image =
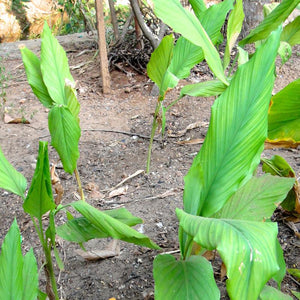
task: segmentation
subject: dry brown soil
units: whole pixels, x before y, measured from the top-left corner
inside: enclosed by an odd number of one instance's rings
[[[125,206],[131,213],[144,219],[144,224],[136,228],[146,234],[162,248],[161,252],[178,251],[176,207],[182,207],[183,179],[201,145],[179,145],[177,141],[205,138],[213,99],[186,98],[173,107],[167,117],[167,136],[163,142],[157,134],[158,141],[154,142],[151,171],[148,175],[142,174],[132,179],[122,186],[128,186],[126,194],[109,199],[107,191],[128,176],[139,170],[145,170],[149,139],[140,136],[149,136],[156,99],[150,96],[152,84],[147,78],[125,68],[128,72],[112,71],[112,94],[103,96],[101,92],[98,58],[93,59],[95,42],[83,34],[59,38],[68,55],[73,76],[77,82],[79,99],[81,106],[80,116],[82,132],[80,143],[80,156],[78,166],[88,202],[102,210]],[[58,247],[65,265],[65,271],[56,271],[61,299],[108,299],[112,297],[119,299],[153,299],[154,285],[152,274],[152,261],[159,252],[120,242],[120,254],[112,258],[91,262],[84,259],[76,253],[77,245],[58,239]],[[22,172],[30,183],[34,171],[39,140],[50,141],[47,125],[47,111],[34,96],[27,82],[17,43],[0,45],[0,55],[3,59],[8,76],[6,112],[12,117],[23,117],[29,120],[30,124],[7,124],[0,120],[0,145],[6,157],[18,171]],[[17,218],[23,237],[23,247],[26,252],[32,245],[40,265],[42,261],[39,243],[29,216],[23,212],[21,199],[1,190],[0,195],[0,240],[1,244],[14,218]],[[284,221],[284,214],[279,211],[276,215],[280,228],[279,239],[283,247],[288,268],[300,268],[300,243],[292,230]],[[296,48],[292,59],[282,68],[277,69],[278,74],[275,89],[277,91],[293,80],[300,77],[300,48]],[[76,184],[75,178],[58,167],[57,171],[64,189],[63,204],[77,199]],[[279,149],[265,151],[263,155],[270,157],[275,154],[283,156],[292,166],[299,177],[300,155],[299,150]],[[200,66],[188,81],[210,79],[211,75],[205,67]],[[289,294],[290,289],[299,290],[299,284],[287,274],[282,286],[283,290]],[[171,138],[170,133],[176,134],[193,122],[200,122],[200,126],[177,138]],[[228,299],[224,287],[225,278],[221,280],[219,267],[215,264],[216,279],[221,289],[222,299]],[[104,249],[110,241],[104,240],[87,243],[87,249]],[[27,47],[38,54],[40,41],[26,41]],[[50,147],[50,160],[53,164],[59,160],[54,148]],[[176,89],[167,95],[167,101],[174,99],[180,90]],[[41,287],[45,282],[43,272],[41,272]],[[60,223],[66,218],[62,215],[56,220]],[[132,134],[117,133],[117,131],[128,132]]]

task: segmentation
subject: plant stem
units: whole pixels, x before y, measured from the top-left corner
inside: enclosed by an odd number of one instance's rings
[[[44,268],[46,274],[47,282],[46,292],[50,300],[59,300],[59,297],[54,273],[52,260],[51,253],[51,245],[48,245],[47,241],[44,236],[43,231],[42,219],[39,220],[39,229],[33,217],[32,216],[32,220],[34,221],[34,225],[38,233],[43,249],[46,261]],[[51,284],[49,287],[49,280],[50,279]]]
[[[161,102],[160,97],[159,97],[157,102],[153,119],[152,128],[151,133],[149,146],[148,150],[147,163],[146,173],[148,174],[150,171],[151,156],[152,148],[154,137],[157,127],[158,124],[157,121],[158,114],[161,106]]]
[[[82,187],[80,178],[79,173],[77,167],[76,167],[74,171],[75,176],[77,181],[78,186],[78,190],[79,190],[81,200],[85,202],[85,199]]]

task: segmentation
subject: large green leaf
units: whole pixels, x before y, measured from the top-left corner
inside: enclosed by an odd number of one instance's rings
[[[38,157],[35,171],[28,194],[24,203],[23,204],[24,211],[34,216],[40,220],[42,216],[50,210],[55,208],[55,204],[53,200],[52,190],[48,153],[48,142],[39,142],[39,153]]]
[[[184,207],[186,212],[197,215],[210,216],[219,210],[237,189],[252,177],[253,172],[259,163],[267,132],[267,114],[274,81],[274,71],[276,54],[279,44],[280,30],[272,34],[268,40],[257,51],[250,61],[240,66],[232,80],[230,85],[225,91],[215,102],[212,108],[211,119],[206,139],[200,151],[194,160],[191,170],[185,178]]]
[[[179,209],[176,212],[180,221],[180,225],[186,233],[194,237],[194,241],[208,250],[217,249],[226,267],[228,280],[226,282],[228,294],[232,300],[248,300],[257,299],[261,291],[269,279],[278,272],[279,268],[277,260],[277,224],[270,222],[257,222],[241,220],[221,219],[206,218],[190,215]]]
[[[250,32],[250,34],[239,43],[242,46],[246,44],[265,39],[269,36],[269,34],[285,21],[290,14],[300,2],[300,0],[283,0],[255,29]]]
[[[153,273],[155,284],[155,300],[181,300],[185,299],[202,300],[215,300],[220,299],[220,293],[214,279],[212,266],[203,256],[192,256],[185,260],[178,261],[171,255],[159,255],[154,259]]]
[[[288,295],[281,292],[281,291],[274,288],[270,286],[265,286],[260,294],[259,299],[260,300],[293,300],[291,299],[293,298]]]
[[[43,80],[41,70],[41,66],[39,58],[31,51],[25,47],[20,49],[27,77],[28,82],[30,85],[34,93],[43,105],[49,108],[53,105],[53,101],[50,96],[48,92],[47,88]]]
[[[162,96],[168,87],[168,86],[172,87],[176,86],[177,82],[176,77],[173,82],[172,78],[172,74],[168,74],[166,73],[172,57],[174,45],[173,46],[174,39],[171,34],[163,38],[159,45],[154,51],[151,56],[150,60],[147,66],[147,72],[150,79],[156,83],[159,89]],[[168,79],[165,78],[167,75]],[[164,82],[164,87],[163,85]]]
[[[27,182],[24,176],[20,173],[16,171],[13,167],[7,160],[3,154],[0,147],[0,188],[2,188],[6,190],[16,194],[24,198],[24,194],[27,186]]]
[[[284,178],[277,176],[265,175],[261,177],[254,177],[250,180],[233,195],[226,203],[219,212],[214,215],[214,218],[231,219],[236,219],[252,221],[263,221],[270,218],[278,205],[283,201],[295,182],[295,178]]]
[[[3,241],[0,257],[0,291],[1,299],[10,300],[19,300],[23,299],[23,258],[21,248],[21,237],[19,229],[15,219]]]
[[[28,253],[24,256],[23,275],[23,296],[22,300],[37,300],[39,282],[38,279],[38,271],[36,259],[33,252],[33,249],[31,248]]]
[[[85,242],[91,239],[98,238],[102,238],[109,237],[108,233],[101,230],[93,225],[88,219],[84,217],[76,218],[71,219],[63,225],[56,227],[56,231],[58,235],[67,240],[79,243]],[[141,219],[133,216],[129,211],[124,208],[119,209],[104,211],[102,212],[113,218],[129,226],[133,226],[142,223]]]
[[[206,81],[194,84],[184,86],[181,90],[180,95],[182,97],[186,95],[197,97],[204,97],[217,96],[224,92],[226,90],[227,86],[222,82],[218,80],[214,80],[210,81]]]
[[[199,19],[201,13],[207,9],[206,5],[204,1],[205,0],[189,0],[189,4],[190,3],[195,14],[198,18]]]
[[[224,58],[224,68],[225,68],[229,65],[230,61],[230,54],[241,31],[243,23],[244,17],[245,17],[243,9],[243,1],[241,0],[237,0],[234,8],[230,14],[229,16],[227,30],[227,41]]]
[[[63,106],[55,106],[50,110],[48,118],[48,123],[49,129],[51,136],[51,142],[52,146],[56,149],[61,159],[65,171],[71,174],[75,170],[77,161],[79,154],[78,145],[81,132],[77,119],[75,118],[67,107]]]
[[[221,60],[217,51],[209,37],[207,33],[196,16],[187,10],[182,7],[179,0],[166,0],[162,1],[158,0],[154,0],[154,10],[158,17],[162,19],[165,23],[172,27],[175,31],[180,33],[187,39],[191,42],[198,46],[202,47],[204,54],[206,60],[211,69],[218,78],[223,82],[228,85],[227,79],[226,79],[222,65]]]
[[[98,210],[87,203],[82,201],[79,201],[72,203],[72,206],[79,212],[95,227],[101,231],[106,233],[113,238],[118,239],[138,245],[155,249],[159,249],[159,247],[146,236],[136,231],[127,225],[108,215]]]
[[[74,82],[69,70],[68,60],[65,52],[56,39],[52,35],[51,31],[48,26],[47,22],[45,22],[42,35],[41,52],[41,71],[43,78],[43,80],[48,90],[49,94],[55,103],[59,104],[63,104],[67,105],[65,97],[65,80],[68,79],[73,82]]]
[[[272,142],[284,141],[289,142],[295,143],[300,142],[300,78],[293,82],[288,85],[272,97],[271,105],[269,110],[268,123],[268,139]]]
[[[300,16],[299,16],[296,18],[290,23],[286,26],[285,26],[281,35],[281,41],[284,41],[288,43],[292,46],[297,45],[295,44],[300,44]]]
[[[202,48],[194,44],[188,40],[183,37],[180,37],[177,42],[174,48],[173,55],[168,71],[175,75],[178,79],[182,79],[188,77],[190,73],[191,68],[204,59],[204,54]],[[199,19],[204,29],[205,29],[213,44],[215,44],[218,42],[220,35],[220,30],[223,25],[228,12],[232,7],[232,0],[228,0],[212,6],[199,15]]]

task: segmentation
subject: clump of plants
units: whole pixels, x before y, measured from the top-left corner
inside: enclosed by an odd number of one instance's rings
[[[52,35],[46,22],[42,34],[41,55],[39,59],[35,54],[25,47],[21,48],[22,57],[26,72],[28,81],[34,93],[43,105],[49,109],[48,123],[51,136],[51,144],[57,150],[63,165],[64,170],[70,174],[75,173],[81,193],[81,200],[65,204],[61,204],[61,197],[53,197],[47,142],[40,142],[36,168],[28,192],[26,192],[27,182],[24,176],[13,168],[0,150],[0,187],[19,196],[23,199],[23,208],[30,216],[39,238],[44,255],[44,262],[43,267],[46,277],[46,294],[39,290],[37,262],[31,249],[24,257],[21,250],[21,236],[15,219],[3,243],[0,258],[0,292],[2,299],[44,299],[48,296],[50,300],[59,298],[52,258],[53,253],[58,266],[62,271],[64,267],[56,246],[55,238],[57,234],[66,240],[79,243],[83,249],[86,241],[97,238],[105,238],[110,237],[143,246],[156,249],[160,248],[147,237],[131,228],[133,226],[142,222],[140,218],[135,217],[124,208],[112,210],[101,211],[88,204],[84,198],[77,169],[77,161],[79,157],[78,143],[80,136],[79,113],[80,107],[74,87],[74,81],[69,71],[68,60],[63,49]],[[62,225],[56,227],[55,220],[56,215],[62,212],[66,213],[67,221]],[[77,212],[76,216],[71,212],[75,210]]]
[[[264,161],[263,169],[267,174],[259,177],[255,175],[259,164],[265,141],[276,143],[280,141],[297,143],[297,130],[293,130],[300,98],[299,87],[296,81],[272,97],[275,75],[275,60],[282,43],[291,41],[299,43],[299,19],[282,28],[282,24],[300,1],[283,1],[266,16],[263,22],[239,43],[237,56],[232,60],[231,54],[241,30],[244,17],[242,0],[226,0],[207,9],[204,1],[190,1],[193,13],[183,8],[179,0],[154,1],[154,11],[159,18],[182,36],[175,42],[172,35],[166,36],[152,55],[148,67],[148,75],[158,85],[160,93],[157,101],[152,128],[147,167],[148,172],[150,166],[151,144],[158,125],[159,113],[161,113],[163,133],[168,109],[185,95],[200,96],[218,96],[212,107],[209,127],[204,143],[184,180],[185,184],[183,200],[184,209],[177,209],[176,213],[179,220],[179,242],[181,255],[179,261],[169,254],[161,254],[155,258],[153,270],[155,283],[155,299],[220,299],[220,292],[216,284],[212,265],[203,255],[209,251],[217,251],[223,263],[222,269],[226,271],[226,285],[228,294],[231,299],[292,299],[280,292],[280,286],[286,272],[282,249],[277,239],[278,229],[277,223],[271,221],[271,217],[277,206],[286,199],[291,190],[295,189],[296,181],[291,171],[288,176],[277,176],[274,159]],[[213,80],[183,87],[179,98],[166,107],[164,101],[167,91],[177,85],[180,79],[188,77],[191,67],[205,59],[215,77]],[[226,50],[222,60],[214,45],[222,40],[220,30],[229,11]],[[257,42],[257,47],[254,55],[249,55],[243,47],[247,44]],[[271,278],[277,282],[278,290],[266,284]],[[237,72],[231,74],[237,62]]]

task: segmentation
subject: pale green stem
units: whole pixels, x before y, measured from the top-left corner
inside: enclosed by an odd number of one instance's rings
[[[82,187],[80,178],[79,173],[77,167],[76,167],[74,171],[75,176],[77,181],[78,186],[78,190],[79,190],[81,200],[85,202],[85,199]]]

